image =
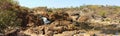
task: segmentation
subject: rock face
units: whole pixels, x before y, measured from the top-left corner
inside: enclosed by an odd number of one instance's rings
[[[28,18],[29,22],[27,23],[31,24],[32,21],[34,23],[30,26],[37,25],[39,25],[34,27],[29,27],[29,28],[21,32],[24,34],[32,36],[97,36],[95,35],[99,36],[103,36],[106,34],[100,34],[102,33],[106,33],[103,31],[107,31],[106,32],[108,31],[109,34],[110,31],[108,30],[103,30],[103,28],[106,28],[111,27],[113,26],[106,25],[102,25],[98,23],[99,24],[93,23],[91,23],[90,20],[90,16],[85,15],[81,15],[77,14],[77,13],[73,15],[68,15],[70,14],[63,12],[65,13],[61,12],[63,13],[59,12],[61,13],[55,12],[56,13],[52,13],[48,15],[46,12],[47,16],[43,16],[40,18],[39,19],[39,15],[35,17],[33,18],[33,16],[29,16],[29,20]],[[90,30],[89,31],[93,29],[101,29],[102,31],[98,33],[98,32],[91,33],[87,32],[84,31]],[[78,31],[80,30],[85,30],[83,31]],[[34,18],[35,18],[37,19],[35,20]]]

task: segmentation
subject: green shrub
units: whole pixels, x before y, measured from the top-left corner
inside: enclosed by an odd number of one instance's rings
[[[14,27],[19,26],[21,22],[16,20],[17,16],[16,14],[18,13],[12,10],[9,9],[12,9],[13,5],[17,5],[18,3],[13,0],[0,0],[0,6],[1,4],[0,9],[0,32],[5,32],[3,30],[8,28],[9,27]]]
[[[100,16],[104,16],[108,13],[106,11],[102,10],[98,13]]]
[[[16,17],[16,12],[5,10],[0,10],[0,29],[5,29],[9,27],[14,27],[19,26],[21,22],[16,20],[17,16]]]

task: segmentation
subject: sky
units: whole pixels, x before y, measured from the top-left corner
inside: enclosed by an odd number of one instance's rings
[[[18,0],[19,4],[19,5],[31,8],[38,7],[43,7],[54,8],[58,8],[71,7],[71,6],[74,7],[78,7],[84,5],[108,5],[115,6],[113,5],[118,6],[120,6],[120,0]]]

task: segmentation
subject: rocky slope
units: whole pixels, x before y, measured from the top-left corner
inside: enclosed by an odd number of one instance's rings
[[[19,12],[18,17],[18,18],[22,20],[21,26],[18,28],[12,28],[15,30],[10,30],[10,33],[8,30],[4,33],[6,34],[0,34],[2,36],[120,36],[120,28],[119,30],[120,26],[119,28],[120,24],[119,17],[120,17],[118,13],[120,13],[119,9],[120,9],[120,8],[115,8],[117,9],[103,6],[96,7],[98,6],[84,6],[86,7],[81,8],[83,7],[79,8],[67,8],[51,9],[51,10],[46,8],[46,7],[39,8],[35,8],[28,10],[30,11],[21,12],[23,11]],[[114,12],[111,12],[112,11]]]

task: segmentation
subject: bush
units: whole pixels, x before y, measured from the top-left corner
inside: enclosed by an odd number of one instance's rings
[[[21,22],[16,20],[17,16],[16,14],[18,13],[12,10],[9,10],[13,8],[10,8],[14,6],[12,5],[17,5],[17,2],[15,2],[12,0],[0,0],[0,6],[1,4],[0,9],[0,32],[5,32],[3,31],[9,27],[14,27],[19,26]],[[1,29],[2,29],[2,30],[1,31]]]
[[[14,27],[19,26],[21,22],[16,20],[17,16],[16,17],[16,12],[5,10],[1,10],[0,13],[0,29],[4,29],[3,30],[9,27]]]
[[[100,16],[104,16],[108,13],[106,11],[102,10],[98,13]]]

